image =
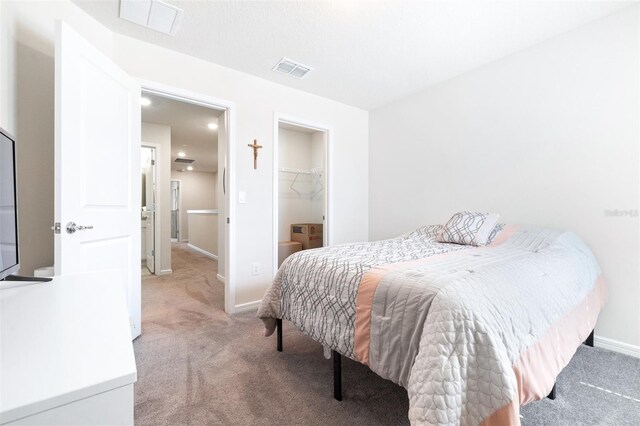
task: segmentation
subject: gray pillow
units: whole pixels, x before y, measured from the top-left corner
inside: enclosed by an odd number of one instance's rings
[[[499,214],[475,212],[459,212],[454,214],[444,227],[438,237],[438,242],[478,246],[483,246],[487,244],[492,232],[496,226],[499,218]]]

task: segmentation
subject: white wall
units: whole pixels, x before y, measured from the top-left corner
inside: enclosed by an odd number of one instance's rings
[[[192,231],[191,236],[188,243],[188,247],[193,248],[208,256],[214,258],[210,255],[214,255],[217,260],[218,252],[218,213],[200,212],[196,213],[192,212],[187,214],[188,217],[189,227]]]
[[[171,176],[171,127],[157,124],[142,122],[141,135],[142,144],[157,144],[156,151],[156,201],[157,205],[156,214],[156,224],[159,228],[160,238],[160,244],[156,244],[156,257],[160,259],[160,267],[156,269],[156,275],[172,273],[171,260],[171,200],[170,196],[171,188],[170,184]]]
[[[311,198],[308,194],[317,189],[314,179],[311,175],[298,175],[287,172],[280,172],[278,176],[279,193],[278,220],[278,241],[287,241],[291,239],[290,229],[292,223],[322,223],[323,199],[325,193],[320,193]],[[308,170],[313,168],[322,166],[324,154],[322,132],[307,133],[289,129],[280,128],[278,145],[279,163],[279,168],[300,169]],[[302,196],[290,188],[293,183],[296,190],[303,193]],[[320,135],[320,140],[316,135]]]
[[[17,76],[24,76],[26,84],[38,84],[39,79],[52,80],[55,18],[64,18],[69,24],[108,54],[126,71],[136,77],[234,102],[237,114],[235,137],[237,156],[235,170],[231,170],[236,179],[235,191],[246,191],[248,204],[237,204],[235,221],[236,237],[236,304],[254,302],[262,297],[273,276],[272,208],[273,120],[276,112],[332,126],[334,132],[330,151],[335,185],[333,189],[331,240],[334,244],[368,239],[368,112],[271,82],[133,39],[110,33],[69,1],[33,3],[2,1],[0,5],[2,18],[1,41],[0,87],[13,87]],[[28,70],[23,66],[16,68],[15,49],[26,43],[36,44],[47,66]],[[25,102],[14,92],[10,92],[2,102],[0,125],[12,130],[17,126],[16,105]],[[44,127],[53,122],[53,108],[49,107],[33,112],[19,121],[26,125]],[[253,169],[252,150],[246,146],[255,138],[265,147],[260,152],[258,170]],[[36,193],[46,193],[53,180],[53,172],[49,166],[46,183],[36,181],[32,189]],[[53,85],[49,90],[30,93],[53,106]],[[262,275],[251,275],[252,262],[260,263]],[[28,153],[35,154],[41,141],[35,139]],[[38,221],[34,219],[21,221],[21,230]],[[365,159],[361,167],[352,167],[354,158]],[[34,167],[23,160],[18,167],[28,170]],[[42,162],[52,161],[51,153],[42,155]],[[38,203],[38,209],[30,211],[38,217],[43,203]],[[45,236],[49,232],[48,228],[38,231]],[[51,214],[41,221],[51,222]],[[237,201],[237,192],[232,195],[232,200]],[[10,28],[21,28],[12,34]],[[44,129],[53,136],[53,129]]]
[[[640,206],[639,96],[640,84],[638,7],[632,7],[526,50],[462,75],[410,97],[371,112],[370,179],[370,235],[372,239],[391,237],[425,224],[444,223],[453,212],[466,209],[499,212],[506,222],[532,224],[575,231],[591,247],[601,264],[608,284],[609,301],[600,318],[595,334],[632,345],[640,345],[640,323],[639,218],[635,217],[607,217],[604,210],[637,210]]]
[[[217,203],[216,191],[217,181],[217,173],[201,172],[180,172],[175,170],[171,172],[171,179],[180,180],[181,184],[180,188],[181,194],[182,210],[181,214],[182,230],[181,240],[185,241],[189,240],[189,231],[187,210],[217,209]]]

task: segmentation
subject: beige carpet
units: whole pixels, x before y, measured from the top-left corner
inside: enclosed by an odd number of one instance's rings
[[[407,423],[408,403],[405,390],[380,378],[363,366],[348,360],[343,363],[345,386],[345,400],[341,403],[332,399],[332,377],[331,362],[323,357],[321,347],[286,323],[284,330],[284,353],[275,351],[275,337],[263,338],[262,323],[251,313],[229,316],[224,313],[224,285],[216,279],[216,262],[188,249],[184,244],[172,245],[173,275],[144,277],[142,291],[142,334],[134,343],[138,372],[138,381],[135,387],[135,424],[148,425],[352,425],[357,424],[382,425]]]
[[[253,312],[229,317],[223,311],[224,285],[216,280],[216,262],[190,250],[184,245],[174,245],[172,250],[174,274],[170,275],[144,277],[142,292],[143,310],[142,335],[134,342],[138,371],[138,381],[135,387],[135,420],[139,425],[407,425],[408,400],[405,389],[380,378],[363,365],[344,359],[343,364],[343,402],[332,399],[332,381],[331,362],[323,358],[321,347],[284,321],[284,353],[275,351],[275,337],[263,338],[262,325]],[[547,400],[530,404],[523,409],[523,425],[640,424],[640,381],[640,360],[601,350],[582,347],[559,379],[559,398],[555,401]],[[579,383],[584,382],[620,392],[625,398]]]

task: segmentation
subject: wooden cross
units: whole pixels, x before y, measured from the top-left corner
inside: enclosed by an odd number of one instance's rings
[[[254,165],[254,169],[257,169],[257,163],[258,153],[258,149],[262,148],[262,146],[257,144],[257,140],[255,138],[253,144],[248,144],[248,148],[249,147],[253,148]]]

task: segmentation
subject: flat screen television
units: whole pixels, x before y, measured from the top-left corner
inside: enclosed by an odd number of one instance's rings
[[[19,260],[17,203],[16,162],[16,151],[15,140],[4,130],[0,129],[0,280],[1,280],[19,270]]]

